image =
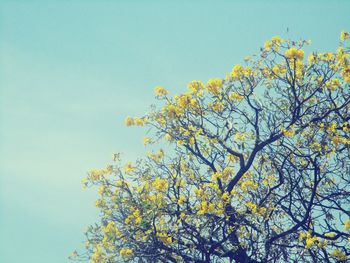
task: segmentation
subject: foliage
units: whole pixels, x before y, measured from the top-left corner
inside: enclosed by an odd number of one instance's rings
[[[98,185],[100,197],[95,204],[101,211],[101,222],[89,228],[87,232],[86,253],[72,256],[78,259],[88,259],[93,262],[208,262],[345,262],[350,254],[350,148],[350,91],[350,49],[346,45],[349,34],[342,31],[340,45],[336,52],[319,53],[313,52],[304,60],[304,48],[310,42],[284,40],[277,36],[266,42],[259,55],[247,57],[244,65],[235,65],[230,73],[223,79],[211,79],[205,84],[196,80],[189,82],[187,92],[173,97],[162,87],[155,87],[156,97],[163,103],[161,108],[154,107],[150,113],[138,118],[127,117],[124,124],[151,127],[152,136],[144,138],[144,143],[155,150],[136,162],[123,163],[117,154],[113,155],[114,163],[106,168],[89,172],[85,186]]]

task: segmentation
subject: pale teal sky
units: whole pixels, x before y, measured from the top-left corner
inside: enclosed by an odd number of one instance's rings
[[[109,164],[113,152],[122,151],[128,159],[140,156],[145,152],[142,142],[144,131],[124,127],[123,120],[127,115],[142,115],[153,101],[153,87],[160,84],[173,92],[184,90],[187,82],[193,79],[206,80],[211,77],[222,77],[237,63],[241,63],[245,56],[256,52],[266,39],[279,33],[282,37],[313,39],[313,49],[332,50],[337,46],[340,30],[350,29],[350,1],[235,1],[9,1],[0,1],[0,263],[68,263],[67,255],[73,250],[82,246],[84,228],[97,220],[97,211],[94,207],[95,191],[82,190],[80,182],[89,169]]]

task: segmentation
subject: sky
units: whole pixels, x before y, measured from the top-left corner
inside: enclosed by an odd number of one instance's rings
[[[96,189],[82,190],[81,181],[91,168],[101,168],[111,163],[112,153],[121,151],[125,160],[141,157],[146,151],[142,143],[146,129],[124,127],[123,121],[126,116],[139,116],[146,112],[154,102],[153,88],[158,85],[163,86],[173,94],[185,91],[187,83],[193,79],[205,81],[214,77],[224,77],[236,63],[242,63],[244,56],[256,53],[266,40],[275,35],[287,38],[312,40],[312,50],[334,51],[339,42],[339,35],[342,30],[350,30],[350,1],[198,1],[96,1],[89,0],[81,1],[0,1],[0,263],[69,263],[68,256],[74,249],[82,250],[84,231],[88,225],[98,221],[98,211],[93,202],[97,197]]]

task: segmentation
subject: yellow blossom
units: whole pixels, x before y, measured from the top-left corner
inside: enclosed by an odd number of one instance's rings
[[[224,108],[224,104],[222,102],[216,101],[215,102],[210,104],[209,107],[215,111],[218,112],[222,111]]]
[[[241,65],[238,64],[234,66],[231,72],[231,77],[234,79],[238,79],[242,76],[243,72],[243,68],[244,69]]]
[[[285,53],[285,57],[290,59],[294,58],[295,59],[303,59],[304,55],[304,51],[303,50],[292,47],[293,48],[288,49]]]
[[[120,255],[123,259],[127,259],[131,257],[133,253],[133,250],[129,248],[122,248],[120,251]]]
[[[347,256],[341,251],[338,249],[336,249],[332,251],[330,255],[334,258],[338,259],[337,260],[345,262],[347,260]]]
[[[180,206],[181,205],[185,202],[183,201],[186,201],[186,197],[182,195],[181,195],[178,200],[177,202]]]
[[[289,137],[293,137],[295,135],[295,131],[292,129],[287,129],[289,130],[282,128],[281,131],[282,132],[284,136]]]
[[[221,87],[223,83],[223,80],[218,78],[214,78],[216,79],[212,79],[208,80],[208,82],[206,86],[207,91],[210,93],[215,94],[213,95],[218,95],[220,92]]]
[[[98,199],[97,199],[95,203],[96,208],[97,207],[101,207],[104,206],[105,202],[104,200]]]
[[[227,192],[226,192],[222,194],[221,198],[224,202],[228,202],[230,198],[230,194]]]
[[[128,116],[124,121],[125,125],[127,126],[131,126],[135,124],[134,119],[133,118]]]
[[[158,152],[154,153],[149,153],[148,156],[153,160],[156,162],[160,162],[163,158],[164,156],[164,152],[161,148]]]
[[[341,75],[344,79],[345,82],[350,82],[350,65],[348,65],[342,70]]]
[[[344,31],[342,31],[340,35],[340,37],[341,41],[345,41],[345,40],[349,39],[349,33]]]
[[[154,91],[157,97],[158,96],[164,96],[168,94],[168,91],[162,87],[160,86],[156,86],[154,89]]]
[[[165,134],[164,137],[165,140],[170,141],[171,139],[171,135],[169,134]]]
[[[342,85],[341,84],[341,83],[339,79],[335,78],[335,79],[330,80],[327,82],[326,83],[326,87],[330,90],[335,90]]]
[[[203,89],[203,85],[202,81],[198,80],[194,80],[188,83],[188,89],[193,92],[197,92]]]
[[[350,230],[350,220],[348,220],[344,222],[344,227],[346,231]]]
[[[257,207],[258,209],[257,205],[251,202],[247,202],[246,204],[247,208],[249,208],[252,213],[257,213]]]
[[[235,140],[240,141],[245,141],[246,137],[247,136],[243,133],[237,132],[234,137]]]
[[[229,94],[229,99],[230,101],[239,102],[243,100],[244,98],[244,96],[240,95],[236,92],[233,92]]]
[[[142,118],[136,117],[134,119],[134,124],[138,126],[143,126],[144,124],[144,120]]]
[[[248,188],[257,189],[258,187],[258,185],[252,181],[248,180],[246,181],[244,181],[241,185],[242,190],[244,191],[248,191],[250,189]]]
[[[97,263],[102,262],[102,248],[100,246],[96,246],[94,249],[91,259],[92,259],[92,262]]]
[[[328,232],[330,233],[325,233],[324,236],[332,238],[336,236],[336,233],[334,232]]]
[[[315,244],[319,242],[321,240],[317,237],[311,237],[311,235],[308,235],[305,241],[305,248],[309,249],[310,248]]]
[[[264,47],[266,50],[270,50],[272,46],[272,42],[268,40],[266,42],[265,40]]]
[[[124,167],[124,172],[127,174],[132,172],[136,169],[135,168],[132,163],[133,162],[128,162]]]
[[[143,143],[145,146],[149,144],[151,142],[151,138],[147,137],[144,137],[143,139]]]
[[[317,55],[315,53],[311,53],[313,54],[310,54],[308,58],[308,62],[311,64],[314,64],[315,63],[317,59]]]
[[[271,41],[272,39],[272,43],[279,45],[282,43],[282,38],[279,36],[275,36],[273,37],[272,37]]]
[[[157,190],[162,191],[167,190],[168,186],[168,184],[167,180],[162,179],[158,177],[157,177],[153,183],[152,184],[153,187]]]
[[[172,237],[168,235],[168,234],[164,232],[160,232],[160,234],[158,231],[157,236],[159,240],[160,240],[167,245],[169,245],[173,243],[173,241]]]

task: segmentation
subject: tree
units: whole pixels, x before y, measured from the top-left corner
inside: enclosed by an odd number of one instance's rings
[[[146,137],[143,142],[153,149],[147,156],[134,162],[123,163],[116,153],[113,158],[115,162],[104,169],[89,171],[85,186],[98,185],[100,197],[95,204],[101,211],[101,222],[89,228],[87,232],[86,252],[75,257],[79,259],[89,259],[93,262],[196,262],[346,262],[350,253],[350,84],[350,48],[345,44],[350,34],[342,32],[339,48],[334,52],[321,53],[313,52],[305,60],[303,48],[310,42],[282,40],[278,35],[266,42],[259,54],[245,59],[245,65],[236,65],[225,79],[211,79],[205,84],[196,80],[190,82],[186,93],[171,97],[163,87],[155,87],[156,96],[162,103],[161,107],[155,107],[143,117],[126,117],[125,124],[151,127],[151,138]]]

